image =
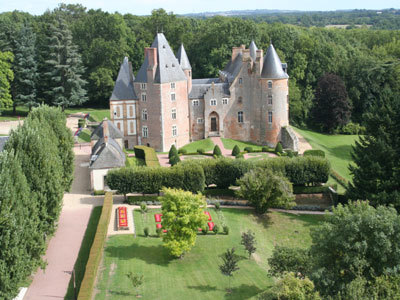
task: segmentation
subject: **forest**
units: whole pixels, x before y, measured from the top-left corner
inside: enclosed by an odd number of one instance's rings
[[[364,28],[345,29],[301,26],[281,23],[297,23],[283,20],[284,14],[275,22],[269,22],[259,16],[252,18],[215,16],[208,18],[179,16],[161,9],[153,10],[150,16],[139,16],[132,14],[107,13],[101,10],[87,10],[84,6],[60,4],[56,9],[37,16],[17,11],[0,14],[0,111],[10,106],[25,105],[31,108],[43,103],[63,107],[84,105],[100,107],[107,107],[120,64],[125,56],[129,57],[135,75],[144,58],[144,48],[151,44],[157,31],[164,33],[175,52],[183,42],[193,69],[193,78],[215,77],[230,59],[232,47],[250,43],[253,39],[259,48],[266,50],[272,41],[282,61],[288,63],[288,73],[290,77],[290,120],[293,125],[309,127],[318,122],[312,115],[321,105],[316,98],[318,82],[326,74],[333,74],[345,91],[346,110],[343,124],[351,121],[351,129],[338,126],[334,129],[356,134],[353,129],[363,124],[363,115],[382,94],[395,94],[399,92],[400,69],[399,65],[400,51],[399,30]],[[395,19],[398,13],[387,10],[387,14],[391,13]]]

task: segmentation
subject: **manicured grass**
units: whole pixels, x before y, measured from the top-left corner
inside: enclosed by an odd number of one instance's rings
[[[77,293],[78,294],[81,283],[84,275],[86,264],[88,260],[90,249],[92,245],[97,227],[101,213],[102,209],[101,205],[93,208],[85,233],[78,256],[77,260],[74,266],[76,279]],[[69,299],[74,300],[74,291],[73,286],[72,275],[70,280],[68,288],[67,293],[64,299],[68,300]]]
[[[105,248],[102,271],[98,278],[96,300],[105,299],[132,299],[135,294],[125,274],[131,272],[144,275],[144,282],[140,290],[144,299],[256,299],[256,295],[267,289],[273,284],[273,280],[267,273],[267,260],[271,255],[274,245],[281,245],[305,247],[311,245],[310,229],[321,221],[324,217],[314,215],[298,216],[281,213],[271,213],[266,216],[260,217],[253,214],[252,210],[234,209],[221,209],[222,213],[218,213],[212,208],[208,208],[214,223],[222,225],[222,217],[230,229],[229,235],[209,233],[205,236],[200,233],[197,238],[196,244],[188,254],[182,259],[172,259],[162,244],[162,240],[155,236],[155,227],[154,214],[160,210],[149,210],[145,217],[138,211],[134,211],[135,227],[138,233],[136,238],[132,235],[122,235],[110,237]],[[235,247],[242,259],[239,263],[240,270],[236,272],[231,282],[232,294],[226,294],[228,279],[221,274],[218,267],[223,260],[219,256],[231,247]],[[240,245],[241,233],[250,229],[255,232],[257,241],[257,250],[254,256],[249,260],[243,246]],[[151,237],[144,237],[143,230],[145,226],[149,226]]]
[[[263,147],[250,142],[246,142],[234,140],[233,139],[221,138],[222,141],[225,148],[226,149],[233,149],[236,144],[240,149],[242,151],[243,151],[245,147],[252,147],[254,151],[255,150],[261,150],[262,148]]]
[[[90,129],[86,128],[82,130],[78,137],[78,143],[90,143],[91,139],[91,133],[92,133]]]
[[[26,107],[22,106],[16,108],[16,113],[14,116],[12,107],[1,111],[0,117],[0,121],[14,121],[20,119],[18,118],[22,119],[26,117],[28,113],[29,109]]]
[[[89,119],[89,121],[96,122],[101,122],[106,116],[109,120],[110,118],[110,111],[109,109],[95,108],[87,108],[83,107],[79,108],[69,108],[64,111],[67,115],[76,113],[80,112],[84,113],[88,113],[90,114]]]
[[[255,161],[267,159],[271,157],[268,153],[250,153],[246,155],[250,156],[245,160],[254,161]]]
[[[195,141],[186,145],[180,148],[187,149],[185,150],[189,153],[192,153],[197,152],[197,149],[203,149],[205,152],[212,151],[214,147],[214,143],[212,142],[210,138],[206,138],[208,139],[198,140],[200,141]]]

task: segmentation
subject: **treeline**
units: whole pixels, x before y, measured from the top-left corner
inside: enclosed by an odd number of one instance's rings
[[[120,64],[124,56],[129,56],[135,74],[143,61],[145,47],[151,44],[157,31],[163,31],[175,52],[181,43],[185,45],[193,70],[193,78],[215,77],[231,57],[231,47],[243,44],[248,45],[253,38],[258,47],[266,50],[272,40],[282,60],[288,63],[290,79],[290,118],[293,125],[309,125],[318,81],[326,73],[335,74],[342,79],[347,92],[350,111],[348,121],[363,123],[362,116],[383,93],[399,93],[399,66],[400,50],[399,31],[360,29],[345,30],[312,27],[308,28],[278,23],[271,24],[238,18],[217,16],[205,19],[182,17],[166,12],[162,9],[154,10],[150,16],[137,16],[130,14],[107,13],[100,10],[87,10],[80,5],[61,5],[56,9],[39,16],[32,16],[26,13],[16,12],[0,14],[0,50],[12,52],[4,57],[0,56],[0,74],[9,74],[0,77],[0,88],[8,89],[2,82],[10,82],[10,93],[7,101],[1,100],[4,106],[11,103],[30,105],[27,99],[33,99],[33,106],[43,102],[61,106],[76,105],[85,101],[86,90],[89,104],[107,107]],[[27,58],[28,54],[20,55],[17,41],[30,32],[32,37],[23,43],[31,46],[29,64],[18,57]],[[71,48],[69,63],[57,62],[54,58],[64,44]],[[75,65],[74,77],[67,78],[62,74]],[[64,37],[65,43],[57,42],[53,32],[57,29],[57,38]],[[28,81],[36,82],[35,89],[26,85]],[[6,68],[11,69],[11,73],[4,72]],[[37,77],[29,79],[35,73]]]
[[[0,154],[0,295],[0,299],[12,299],[17,295],[19,285],[38,267],[44,267],[45,263],[42,259],[46,246],[47,237],[53,233],[61,211],[62,200],[64,191],[68,191],[72,183],[74,155],[72,151],[73,139],[70,131],[66,126],[66,117],[59,109],[43,106],[33,110],[23,124],[11,133],[4,149]]]

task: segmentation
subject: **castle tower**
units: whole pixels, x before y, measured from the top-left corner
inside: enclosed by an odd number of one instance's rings
[[[177,58],[181,67],[185,74],[187,78],[188,84],[188,95],[191,91],[192,87],[192,68],[190,64],[189,60],[184,47],[182,43],[177,53]]]
[[[277,53],[276,52],[274,47],[271,43],[264,58],[263,67],[261,73],[261,99],[264,104],[262,107],[262,118],[266,121],[262,122],[261,133],[262,138],[264,138],[264,142],[271,146],[275,146],[280,140],[280,136],[281,128],[289,125],[289,118],[288,114],[289,110],[288,103],[288,94],[289,90],[288,85],[288,79],[289,77],[286,72],[286,64],[282,64]]]

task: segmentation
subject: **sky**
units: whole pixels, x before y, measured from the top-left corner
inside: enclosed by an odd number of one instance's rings
[[[104,11],[113,12],[117,11],[123,14],[128,13],[136,15],[147,15],[151,14],[152,9],[163,8],[168,12],[173,12],[177,14],[224,11],[232,10],[261,9],[295,10],[316,11],[324,11],[348,9],[371,9],[400,8],[400,0],[318,0],[244,0],[143,0],[83,0],[79,1],[59,0],[0,0],[0,12],[18,10],[28,12],[32,14],[39,15],[49,9],[51,10],[58,6],[58,3],[74,4],[79,3],[88,8],[101,9]]]

